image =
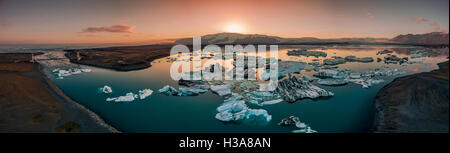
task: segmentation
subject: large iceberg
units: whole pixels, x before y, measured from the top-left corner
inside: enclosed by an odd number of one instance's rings
[[[300,77],[294,74],[287,79],[283,80],[279,82],[278,86],[275,91],[277,93],[287,102],[294,102],[301,99],[307,98],[314,99],[320,97],[327,97],[335,95],[331,92],[318,87],[312,84],[308,81],[303,80],[302,77]]]
[[[237,94],[232,94],[232,96],[224,101],[224,103],[217,108],[218,113],[215,116],[218,120],[226,122],[242,120],[243,119],[248,119],[252,117],[261,117],[266,121],[270,121],[272,118],[272,116],[268,114],[267,110],[261,109],[251,109],[246,105],[244,100],[242,100],[243,97]]]

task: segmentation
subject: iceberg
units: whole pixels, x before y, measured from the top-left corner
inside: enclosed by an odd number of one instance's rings
[[[248,119],[252,117],[261,117],[265,119],[265,121],[269,122],[272,118],[272,116],[268,114],[268,112],[266,110],[262,109],[248,109],[246,112],[246,119]]]
[[[351,73],[350,76],[351,79],[357,79],[361,78],[361,73]]]
[[[137,99],[138,95],[133,94],[135,93],[129,92],[131,93],[128,93],[124,96],[117,97],[113,98],[107,98],[106,101],[123,102],[131,102],[135,100],[136,97]]]
[[[343,79],[344,79],[346,75],[342,70],[325,69],[320,70],[318,73],[313,74],[313,76],[324,79],[325,78]]]
[[[195,96],[199,94],[199,92],[195,90],[189,89],[191,88],[186,88],[180,87],[178,91],[178,96]]]
[[[215,93],[219,95],[220,96],[226,96],[231,94],[231,90],[229,89],[229,85],[211,85],[210,89]]]
[[[216,119],[227,122],[232,121],[234,121],[244,119],[246,112],[248,109],[247,104],[246,106],[245,101],[241,100],[242,101],[233,101],[225,103],[224,103],[216,109],[219,113],[216,114]]]
[[[281,99],[277,99],[279,98],[278,94],[272,92],[262,91],[254,91],[252,92],[246,95],[246,96],[250,103],[261,106],[274,104],[284,101]]]
[[[380,51],[375,54],[377,55],[388,54],[393,53],[393,51],[385,50],[381,51]]]
[[[264,101],[260,103],[257,104],[261,106],[276,104],[279,103],[283,101],[283,99],[276,99],[274,100]]]
[[[290,117],[282,119],[280,123],[278,123],[278,125],[285,126],[291,126],[295,125],[295,126],[300,129],[292,131],[294,133],[317,133],[317,131],[311,129],[311,127],[304,123],[300,121],[299,117],[294,116],[290,116]]]
[[[112,88],[106,85],[102,88],[99,89],[103,92],[103,93],[108,94],[112,93]]]
[[[65,70],[60,68],[55,68],[57,69],[53,69],[52,71],[55,75],[57,78],[58,79],[63,79],[65,77],[73,75],[78,74],[85,72],[91,72],[91,70],[89,69],[85,69],[73,68]]]
[[[349,56],[345,57],[345,60],[349,62],[356,62],[369,63],[374,61],[375,60],[371,57],[367,57],[359,58],[355,56]]]
[[[304,129],[294,130],[293,129],[292,133],[316,133],[318,132],[314,130],[310,127],[308,127]]]
[[[349,82],[348,81],[340,79],[321,79],[316,82],[319,84],[329,86],[340,86],[345,85]]]
[[[139,96],[141,100],[146,99],[148,96],[152,95],[153,91],[154,90],[148,89],[142,89],[144,90],[139,90]]]
[[[305,80],[304,80],[300,77],[294,74],[287,79],[279,81],[279,83],[275,91],[280,96],[287,102],[294,102],[301,99],[307,98],[314,99],[320,97],[326,97],[335,95],[333,93],[318,87]]]
[[[177,95],[178,91],[174,88],[168,85],[164,86],[163,88],[159,89],[160,94],[161,93],[169,96],[170,95]]]
[[[335,58],[327,59],[323,60],[323,63],[326,65],[336,65],[343,64],[347,62],[344,58],[340,57],[333,57]]]
[[[313,56],[317,58],[320,57],[326,57],[327,55],[327,53],[326,52],[318,51],[307,51],[306,49],[302,49],[300,50],[292,50],[287,52],[287,55],[290,56],[307,56],[305,57]]]
[[[270,121],[272,118],[272,116],[268,114],[266,110],[262,109],[251,109],[246,105],[244,100],[243,99],[242,101],[243,97],[237,94],[233,93],[231,97],[225,100],[223,104],[221,105],[216,109],[219,113],[216,114],[215,118],[221,121],[225,122],[236,121],[244,119],[248,119],[252,117],[263,117],[265,121]]]

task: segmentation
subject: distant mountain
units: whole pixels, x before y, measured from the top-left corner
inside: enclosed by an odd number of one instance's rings
[[[219,33],[215,34],[211,34],[207,35],[201,37],[203,45],[208,44],[293,44],[316,43],[369,43],[382,42],[386,42],[389,40],[385,38],[351,38],[329,39],[321,39],[312,37],[290,38],[285,38],[274,36],[263,35],[257,34],[251,34],[229,33]],[[177,44],[185,44],[187,45],[192,44],[192,38],[182,38],[184,39],[179,39],[174,42]]]
[[[449,35],[448,33],[436,32],[431,32],[433,33],[419,34],[414,34],[400,35],[395,37],[390,41],[404,44],[411,44],[430,45],[448,45],[449,43]]]

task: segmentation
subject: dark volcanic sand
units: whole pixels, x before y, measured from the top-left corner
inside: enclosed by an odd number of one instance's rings
[[[374,101],[376,109],[376,113],[374,127],[374,132],[416,132],[449,133],[449,61],[438,64],[440,69],[428,72],[411,75],[395,79],[395,80],[381,89],[377,95]]]
[[[28,62],[31,58],[30,54],[0,54],[0,132],[115,132],[116,130],[103,122],[98,116],[80,106],[62,93],[58,88],[51,83],[41,71],[39,64]]]
[[[166,45],[156,45],[134,46],[112,47],[104,48],[82,49],[70,50],[66,50],[67,53],[65,55],[69,58],[71,62],[81,64],[94,66],[111,69],[122,71],[126,71],[142,69],[147,68],[151,66],[150,62],[158,58],[164,57],[170,55],[170,51],[173,45],[168,44]],[[79,56],[76,54],[79,53]]]

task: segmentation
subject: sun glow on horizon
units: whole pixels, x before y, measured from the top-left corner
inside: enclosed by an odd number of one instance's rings
[[[237,33],[241,33],[245,32],[245,31],[244,27],[238,24],[232,24],[228,25],[225,29],[226,32]]]

